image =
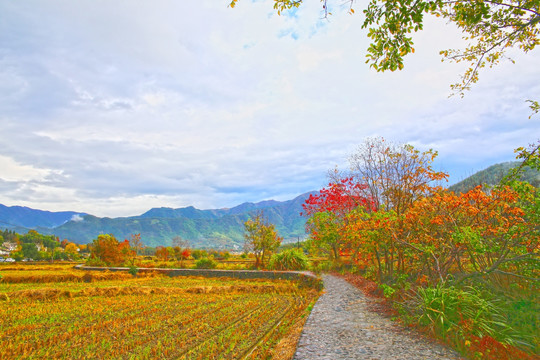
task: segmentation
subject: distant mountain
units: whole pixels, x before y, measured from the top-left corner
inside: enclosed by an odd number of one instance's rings
[[[496,164],[476,173],[461,181],[449,187],[449,190],[456,192],[466,192],[479,185],[495,185],[499,183],[506,174],[508,174],[509,170],[520,165],[520,162],[514,161],[516,162],[507,162]],[[540,187],[540,172],[527,167],[520,180],[529,182],[531,184],[536,187]]]
[[[61,225],[75,218],[85,216],[85,213],[81,213],[69,211],[61,212],[54,212],[31,209],[27,207],[15,206],[10,207],[0,204],[0,227],[5,228],[26,228],[33,229],[41,227],[46,228],[53,228]]]
[[[77,243],[89,243],[101,233],[112,233],[120,240],[130,237],[130,234],[141,233],[142,242],[148,246],[170,245],[173,237],[178,235],[190,242],[192,247],[201,248],[220,248],[224,249],[241,248],[243,244],[244,222],[254,213],[259,210],[263,210],[269,221],[275,225],[279,235],[283,237],[285,241],[295,241],[306,236],[305,229],[305,218],[300,216],[301,206],[311,193],[306,193],[292,200],[280,202],[272,200],[255,203],[245,203],[229,209],[220,209],[200,210],[191,206],[177,209],[167,208],[154,208],[139,216],[116,218],[101,218],[90,215],[79,217],[75,216],[72,221],[64,221],[57,225],[48,226],[43,223],[27,223],[42,233],[56,235],[62,239],[66,238]],[[71,216],[79,214],[74,212]],[[0,222],[0,228],[4,226]],[[17,221],[12,223],[18,225]]]

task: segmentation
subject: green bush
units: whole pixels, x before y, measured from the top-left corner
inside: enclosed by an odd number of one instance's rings
[[[139,270],[138,269],[136,266],[130,266],[128,272],[130,274],[134,276],[136,276]]]
[[[86,263],[87,266],[105,267],[108,265],[102,260],[98,258],[89,258]]]
[[[195,262],[195,267],[198,269],[215,269],[217,266],[217,262],[212,259],[208,258],[201,258]]]
[[[428,327],[435,333],[442,337],[452,340],[458,340],[469,334],[481,337],[488,335],[501,342],[513,345],[516,341],[515,335],[503,313],[497,305],[496,301],[485,298],[480,291],[472,287],[457,288],[453,286],[447,287],[439,284],[435,287],[418,288],[417,292],[415,317],[419,324]]]
[[[288,249],[278,253],[271,256],[270,263],[270,268],[276,270],[303,270],[307,269],[308,265],[308,259],[306,255],[300,250],[296,249]]]

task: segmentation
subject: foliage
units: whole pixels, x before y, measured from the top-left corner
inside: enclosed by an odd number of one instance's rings
[[[463,49],[449,49],[440,52],[444,60],[468,63],[469,67],[462,76],[461,82],[452,85],[452,90],[462,93],[478,80],[478,73],[481,68],[498,64],[509,48],[517,48],[526,53],[534,49],[540,42],[540,25],[539,0],[522,1],[518,0],[484,1],[402,0],[371,0],[363,11],[365,17],[362,27],[369,29],[367,35],[371,39],[366,62],[377,71],[392,71],[404,69],[404,56],[415,52],[412,34],[423,29],[425,14],[439,17],[457,26],[464,33],[463,37],[469,44]],[[274,7],[279,15],[282,11],[299,7],[302,0],[274,0]],[[335,2],[322,0],[324,16],[330,15],[329,8]],[[353,0],[349,0],[349,12],[354,15]],[[538,103],[533,101],[531,109],[538,111]],[[231,0],[229,6],[234,8],[238,0]]]
[[[132,256],[132,251],[127,240],[121,243],[111,234],[101,234],[92,242],[90,259],[99,259],[108,266],[113,266],[122,265],[126,260]]]
[[[444,338],[448,338],[455,342],[472,335],[480,338],[490,336],[504,343],[513,344],[520,339],[515,339],[512,329],[507,325],[507,321],[500,309],[494,302],[483,297],[477,289],[471,287],[457,288],[452,286],[448,287],[439,284],[435,287],[419,288],[415,299],[417,320],[420,325],[429,327],[435,333]]]
[[[371,198],[363,196],[368,185],[355,182],[352,177],[345,177],[330,183],[316,194],[311,194],[302,206],[303,210],[303,215],[310,216],[317,213],[325,212],[334,214],[337,218],[343,218],[347,213],[360,206],[368,208],[372,207]]]
[[[208,254],[206,250],[195,249],[191,252],[191,256],[195,259],[199,259],[204,257],[208,257]]]
[[[41,257],[40,256],[39,252],[35,243],[23,243],[21,246],[21,251],[24,255],[25,258],[29,258],[32,259],[37,260]]]
[[[134,276],[136,276],[139,271],[139,270],[135,265],[134,267],[133,265],[129,267],[128,273]]]
[[[209,258],[206,257],[198,259],[195,263],[195,267],[198,269],[215,269],[217,266],[217,262],[210,258]]]
[[[373,211],[384,210],[393,210],[399,215],[405,212],[408,207],[417,199],[430,194],[434,191],[433,182],[445,180],[449,177],[447,173],[435,171],[431,166],[438,153],[432,149],[422,152],[407,144],[395,144],[387,142],[383,137],[367,138],[349,157],[350,172],[344,176],[354,179],[357,184],[365,184],[363,196],[372,202]],[[340,176],[339,172],[336,176]]]
[[[253,218],[249,219],[244,223],[245,231],[244,235],[245,241],[245,250],[254,254],[256,259],[255,267],[265,267],[265,260],[268,255],[279,247],[282,241],[282,238],[278,236],[274,225],[269,223],[262,211],[257,212]]]
[[[133,253],[134,258],[138,253],[139,255],[144,247],[145,247],[141,239],[141,235],[142,234],[139,233],[135,234],[131,234],[130,236],[129,243],[130,247],[134,250],[134,255]]]
[[[355,267],[366,275],[377,279],[385,296],[397,302],[406,309],[415,303],[417,320],[444,338],[455,340],[470,337],[477,340],[470,342],[471,349],[485,343],[500,344],[500,351],[514,345],[538,349],[537,343],[521,341],[530,333],[530,311],[524,311],[521,316],[512,316],[516,321],[511,320],[504,314],[515,314],[516,294],[521,297],[523,304],[529,304],[533,296],[525,295],[537,293],[540,274],[540,195],[538,189],[518,179],[526,167],[536,170],[540,167],[539,144],[517,150],[519,158],[524,159],[500,184],[491,188],[478,186],[466,192],[456,193],[429,183],[446,178],[446,174],[433,171],[430,166],[436,152],[420,153],[409,147],[385,147],[382,142],[364,148],[361,159],[365,165],[352,168],[362,170],[354,179],[361,179],[370,193],[363,196],[373,199],[373,207],[359,206],[349,209],[346,201],[337,212],[323,211],[312,214],[309,222],[313,244],[323,249],[328,246],[320,240],[329,239],[339,242],[339,251],[348,255]],[[403,161],[402,154],[413,157],[413,162]],[[416,290],[416,300],[410,300],[410,294]],[[511,331],[510,322],[518,329]]]
[[[319,212],[312,215],[308,220],[306,224],[306,228],[310,233],[310,245],[334,260],[338,260],[340,257],[340,251],[345,245],[344,239],[339,235],[338,230],[341,225],[341,221],[331,212]]]
[[[171,253],[169,250],[169,248],[163,246],[159,246],[156,248],[155,255],[158,259],[159,259],[163,261],[168,261],[171,254]]]
[[[21,252],[23,251],[18,251],[11,253],[11,258],[12,258],[17,261],[22,261],[24,258],[24,253]]]
[[[339,260],[341,251],[344,247],[343,240],[338,234],[338,230],[342,225],[344,218],[349,212],[358,207],[363,207],[371,209],[373,205],[372,201],[364,196],[366,185],[355,182],[351,176],[350,178],[337,179],[326,187],[320,190],[318,194],[311,194],[302,206],[304,215],[310,216],[306,224],[306,228],[310,233],[311,244],[318,248],[329,255],[335,260]]]
[[[108,264],[106,262],[99,258],[95,257],[91,257],[86,261],[86,265],[90,266],[103,267],[108,266]]]
[[[272,255],[270,262],[270,268],[276,270],[303,270],[307,269],[308,265],[308,259],[306,255],[301,250],[293,249],[289,249]]]

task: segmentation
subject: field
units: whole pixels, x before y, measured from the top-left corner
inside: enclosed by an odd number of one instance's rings
[[[283,359],[292,358],[297,339],[311,304],[316,300],[318,293],[291,281],[216,279],[185,277],[171,278],[156,274],[135,277],[126,273],[87,273],[65,266],[51,265],[0,266],[0,359],[49,359],[53,358],[102,359]]]

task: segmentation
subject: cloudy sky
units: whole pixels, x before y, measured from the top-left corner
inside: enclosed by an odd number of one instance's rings
[[[530,110],[524,100],[540,98],[540,53],[513,54],[517,64],[506,62],[481,74],[481,81],[463,98],[450,96],[450,84],[457,82],[464,66],[441,62],[439,50],[462,46],[458,31],[437,19],[428,19],[425,30],[415,36],[416,53],[405,60],[405,70],[394,73],[377,73],[364,63],[368,41],[365,30],[361,29],[362,15],[348,15],[345,8],[335,7],[330,20],[321,20],[321,3],[313,0],[287,16],[274,14],[271,1],[240,1],[235,10],[227,7],[228,0],[159,0],[155,1],[55,0],[0,1],[0,203],[54,211],[64,210],[83,211],[99,216],[126,216],[139,214],[155,206],[181,207],[191,205],[201,208],[231,207],[245,201],[286,200],[325,185],[327,171],[335,166],[346,167],[346,158],[367,136],[382,136],[391,141],[410,143],[422,150],[433,148],[439,151],[436,168],[450,172],[452,183],[495,163],[514,159],[513,149],[535,141],[540,135],[540,114],[529,120]]]

